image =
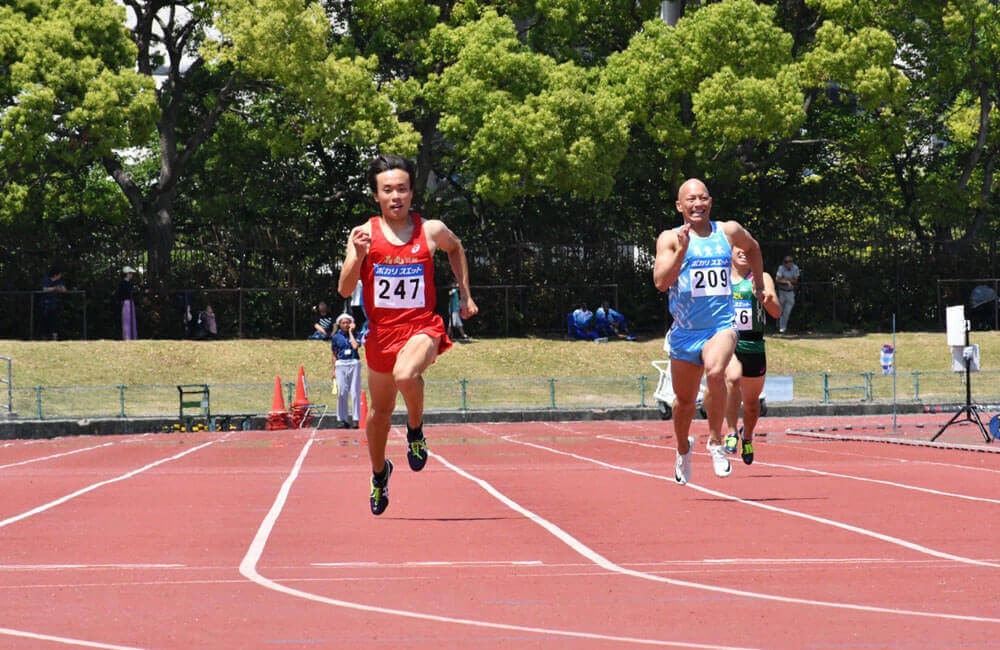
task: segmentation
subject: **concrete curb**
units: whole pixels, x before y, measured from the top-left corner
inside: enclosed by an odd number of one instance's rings
[[[660,420],[660,413],[656,407],[631,407],[535,409],[448,410],[426,411],[424,421],[428,424],[493,423],[508,422],[629,420]],[[153,416],[155,417],[24,420],[14,418],[0,419],[0,439],[49,438],[80,435],[117,435],[171,431],[179,419],[174,416]],[[851,402],[837,403],[804,402],[798,403],[768,405],[767,418],[819,416],[827,417],[892,414],[893,404],[878,402],[867,403]],[[895,412],[899,414],[923,413],[931,407],[920,402],[897,402]],[[264,430],[266,416],[262,414],[249,419],[248,426],[253,430]],[[405,411],[397,410],[391,419],[395,426],[405,425]],[[323,429],[331,428],[336,419],[328,413],[320,424]],[[954,410],[961,405],[934,405],[940,411]]]

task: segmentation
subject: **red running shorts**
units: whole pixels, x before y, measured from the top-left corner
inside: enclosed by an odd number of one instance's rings
[[[438,339],[438,355],[452,347],[453,343],[447,335],[442,318],[437,313],[430,313],[427,317],[408,323],[391,326],[373,326],[367,335],[364,343],[366,364],[373,371],[383,373],[391,373],[394,368],[398,353],[410,339],[419,334],[424,334],[434,339]]]

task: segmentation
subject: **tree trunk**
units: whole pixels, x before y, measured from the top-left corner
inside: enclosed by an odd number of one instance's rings
[[[174,243],[172,208],[174,192],[158,192],[154,201],[149,203],[145,213],[142,217],[145,227],[145,235],[148,260],[147,278],[152,300],[150,316],[152,323],[152,331],[162,336],[170,334],[170,324],[173,308],[169,293],[171,274],[171,253]]]
[[[661,2],[660,18],[669,26],[675,26],[683,13],[684,3],[680,0],[665,0]]]

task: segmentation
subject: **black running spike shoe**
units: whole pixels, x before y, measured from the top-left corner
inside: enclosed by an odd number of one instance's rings
[[[386,475],[384,481],[380,482],[376,480],[374,476],[370,480],[371,487],[370,500],[370,507],[373,515],[379,515],[383,513],[387,507],[389,502],[388,493],[388,484],[393,468],[391,461],[385,459]]]
[[[422,470],[427,461],[428,455],[426,440],[423,434],[422,424],[415,429],[411,429],[407,424],[407,439],[408,443],[407,454],[407,459],[411,469],[416,472]]]

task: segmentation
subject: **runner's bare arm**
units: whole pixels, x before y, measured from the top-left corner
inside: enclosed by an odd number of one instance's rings
[[[350,297],[356,287],[360,274],[362,261],[367,254],[371,243],[370,225],[367,223],[353,228],[349,236],[347,247],[338,282],[338,292],[344,298]]]
[[[731,245],[737,246],[745,251],[753,276],[753,287],[756,297],[763,302],[764,283],[763,279],[764,273],[762,255],[758,242],[752,237],[748,231],[735,221],[724,221],[721,226]]]
[[[444,251],[448,256],[459,292],[459,313],[462,318],[467,318],[478,314],[478,308],[471,296],[469,282],[467,261],[464,249],[460,240],[441,220],[429,220],[424,223],[424,229],[428,239],[435,247]]]
[[[763,275],[764,283],[763,297],[762,304],[769,315],[776,319],[781,317],[781,306],[776,294],[775,285],[771,275],[765,272]]]
[[[664,230],[659,236],[656,243],[656,255],[654,264],[653,277],[654,284],[659,291],[664,292],[677,281],[683,260],[687,250],[689,240],[690,225],[686,224],[678,230]]]

